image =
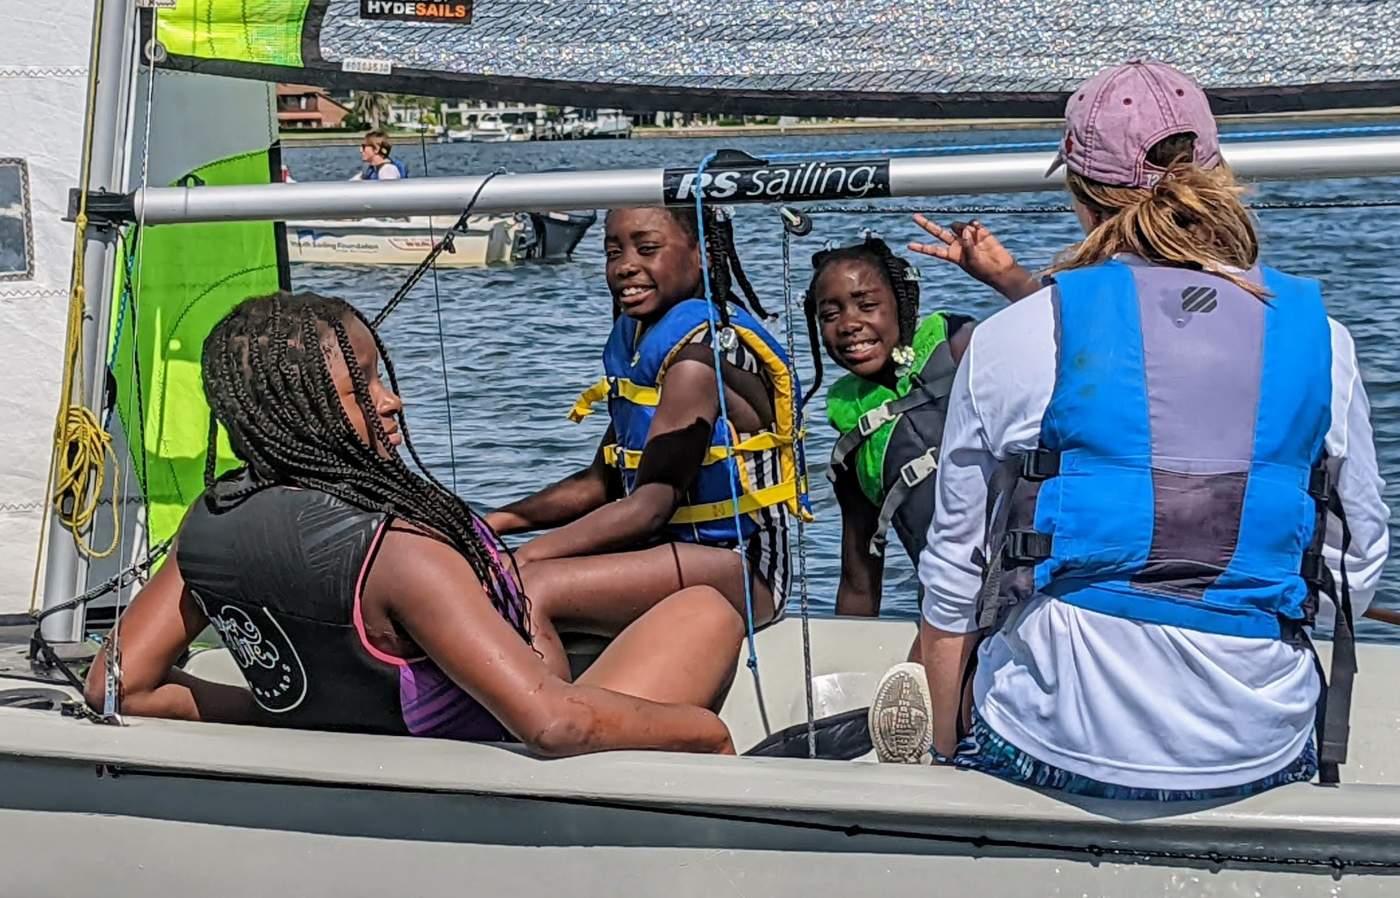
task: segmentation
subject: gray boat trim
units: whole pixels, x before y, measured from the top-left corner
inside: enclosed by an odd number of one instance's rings
[[[217,780],[264,785],[277,795],[308,803],[297,815],[338,833],[331,792],[348,789],[401,794],[431,794],[653,814],[697,816],[737,826],[732,835],[750,849],[814,839],[824,852],[879,841],[880,851],[1033,855],[1193,866],[1237,864],[1335,872],[1400,873],[1400,799],[1385,746],[1394,746],[1400,725],[1384,686],[1400,669],[1400,647],[1363,644],[1360,661],[1368,676],[1358,681],[1356,763],[1346,774],[1377,781],[1331,788],[1300,784],[1241,801],[1178,805],[1070,800],[953,769],[863,763],[616,752],[559,760],[538,760],[512,746],[136,719],[125,727],[102,727],[36,711],[0,710],[0,799],[0,808],[13,806],[25,778],[77,767],[118,775],[118,782],[151,781],[157,793]],[[846,620],[814,620],[818,660],[824,645],[849,672],[876,675],[892,647],[907,646],[910,624]],[[797,620],[764,631],[760,653],[775,681],[764,686],[770,711],[798,704],[800,696],[777,694],[799,678],[781,676],[798,644]],[[531,844],[652,844],[646,832],[575,832],[542,824]],[[738,734],[758,711],[751,694],[737,686],[723,714]],[[95,812],[150,814],[119,803],[105,807],[102,780],[75,801]],[[382,838],[404,838],[427,823],[384,819]],[[216,807],[191,808],[184,822],[227,823]],[[868,700],[858,679],[846,691],[849,701]],[[752,827],[779,827],[789,834],[755,837]],[[835,676],[830,655],[817,678]],[[849,662],[862,655],[870,666],[856,671]],[[715,848],[713,827],[701,841]],[[210,654],[203,673],[219,669]],[[277,826],[272,808],[262,825]]]

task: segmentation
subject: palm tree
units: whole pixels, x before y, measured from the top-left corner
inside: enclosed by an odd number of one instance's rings
[[[364,91],[355,91],[353,101],[353,114],[359,119],[362,124],[367,124],[371,130],[380,130],[383,123],[390,119],[392,106],[390,95],[383,93]]]

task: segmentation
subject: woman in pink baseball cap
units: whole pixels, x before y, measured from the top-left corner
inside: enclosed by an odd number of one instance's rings
[[[1346,698],[1354,665],[1349,624],[1372,599],[1390,543],[1366,400],[1350,334],[1326,314],[1318,283],[1260,266],[1256,227],[1224,162],[1206,96],[1186,74],[1159,62],[1133,62],[1102,71],[1069,96],[1065,138],[1052,170],[1062,166],[1085,239],[1060,254],[1043,279],[1027,272],[979,225],[955,235],[921,221],[940,243],[911,247],[959,265],[1016,301],[975,329],[949,396],[930,540],[918,564],[924,596],[921,644],[931,704],[920,714],[873,708],[872,726],[894,728],[931,716],[935,757],[1021,783],[1097,797],[1166,800],[1238,797],[1321,774],[1328,781],[1344,758]],[[1315,620],[1336,621],[1331,714],[1318,714],[1322,682],[1308,636]],[[888,682],[918,676],[905,667],[890,672],[876,694],[893,703],[922,701],[923,684]],[[885,733],[876,745],[917,742]],[[975,649],[975,674],[963,676]]]

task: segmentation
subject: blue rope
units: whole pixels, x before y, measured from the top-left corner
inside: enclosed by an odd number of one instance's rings
[[[697,238],[699,243],[710,341],[713,354],[719,406],[719,415],[715,427],[722,430],[724,447],[729,450],[728,457],[739,464],[733,450],[722,369],[723,359],[719,343],[720,337],[714,302],[703,214],[704,190],[696,189],[695,207],[697,219]],[[740,558],[744,593],[746,629],[748,650],[747,666],[757,673],[757,661],[751,580],[746,547],[744,543],[738,489],[734,476],[730,476],[729,481],[738,554]],[[697,181],[703,183],[703,172],[718,154],[712,151],[700,163],[697,169]]]
[[[1034,141],[1027,142],[993,143],[966,145],[945,145],[920,147],[874,148],[780,153],[768,154],[763,157],[768,162],[808,159],[870,157],[934,156],[1021,151],[1046,151],[1059,149],[1060,141]],[[1307,129],[1234,132],[1224,135],[1232,142],[1250,142],[1266,140],[1395,134],[1400,134],[1400,125],[1374,125],[1370,126],[1347,126]]]

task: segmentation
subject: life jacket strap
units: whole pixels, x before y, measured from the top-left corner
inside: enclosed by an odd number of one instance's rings
[[[1322,565],[1319,577],[1321,581],[1320,591],[1332,598],[1336,609],[1329,677],[1325,678],[1317,712],[1317,736],[1319,755],[1319,782],[1324,785],[1336,785],[1340,783],[1339,767],[1346,762],[1349,742],[1350,714],[1355,675],[1358,671],[1355,643],[1355,624],[1346,559],[1352,536],[1338,493],[1330,487],[1330,474],[1323,508],[1338,520],[1341,528],[1341,550],[1339,562],[1340,589],[1326,566]]]
[[[626,378],[603,377],[581,393],[567,416],[572,422],[577,423],[593,413],[593,406],[605,399],[620,398],[638,405],[654,407],[660,404],[660,392],[658,388],[639,385]]]
[[[988,514],[984,541],[991,556],[985,555],[979,550],[974,553],[974,560],[983,569],[983,582],[977,598],[978,629],[985,631],[996,629],[1009,611],[1013,600],[1002,594],[1003,575],[1008,568],[1035,564],[1050,557],[1053,549],[1053,536],[1033,530],[1010,528],[1011,507],[1017,484],[1022,481],[1042,481],[1058,475],[1060,466],[1060,452],[1038,447],[1025,453],[1010,456],[997,466],[989,483]]]
[[[736,454],[770,450],[788,446],[793,443],[792,438],[768,431],[763,431],[737,443],[733,446],[710,446],[702,463],[708,465],[724,462]],[[616,443],[605,445],[602,450],[604,461],[610,466],[633,470],[639,467],[644,450],[622,450]]]
[[[901,467],[899,479],[887,493],[881,507],[875,533],[869,544],[869,554],[878,557],[883,556],[887,540],[886,534],[901,506],[915,487],[922,483],[937,471],[939,447],[933,447]]]
[[[763,508],[795,501],[798,493],[796,480],[789,480],[776,485],[740,495],[738,505],[738,514],[750,514]],[[733,499],[679,507],[668,523],[675,525],[700,524],[732,517],[735,513]]]

